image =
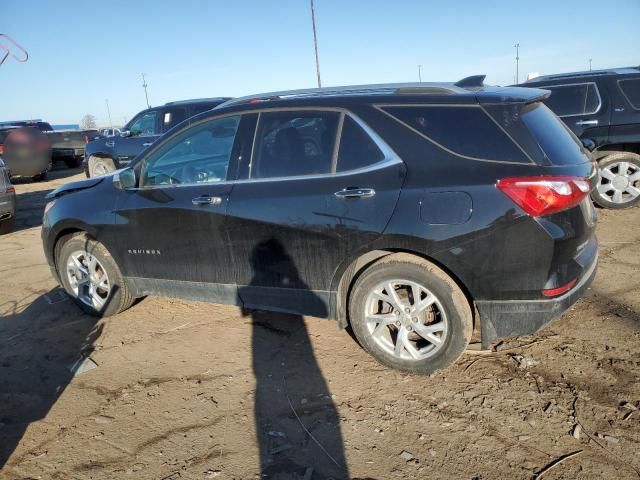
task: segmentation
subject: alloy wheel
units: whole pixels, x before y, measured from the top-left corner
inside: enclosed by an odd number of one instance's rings
[[[621,161],[605,166],[600,169],[600,179],[597,188],[599,194],[611,203],[622,204],[630,202],[636,199],[640,194],[640,167],[631,162]]]
[[[433,356],[444,346],[449,328],[446,314],[438,298],[426,287],[416,282],[400,279],[381,282],[370,292],[366,300],[365,319],[367,330],[376,344],[385,351],[397,358],[404,360],[417,361]]]
[[[105,269],[95,256],[88,252],[83,250],[79,250],[72,253],[68,258],[66,271],[69,284],[75,296],[82,302],[98,311],[103,308],[109,296],[111,285],[107,273]]]

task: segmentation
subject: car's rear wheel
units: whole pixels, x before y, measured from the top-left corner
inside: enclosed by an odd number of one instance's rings
[[[75,168],[79,167],[82,163],[82,157],[78,156],[73,156],[75,157],[65,158],[65,161],[64,159],[65,165],[69,168]]]
[[[350,321],[354,334],[365,350],[381,363],[390,367],[410,372],[427,373],[450,366],[463,352],[471,338],[473,324],[471,309],[465,295],[454,281],[442,270],[424,259],[407,254],[401,253],[385,257],[366,270],[358,279],[353,288],[349,303]]]
[[[57,268],[58,274],[66,291],[85,312],[98,316],[108,316],[116,314],[130,307],[135,299],[130,292],[114,259],[102,244],[82,234],[78,234],[67,239],[57,250]]]
[[[101,157],[91,156],[89,159],[89,167],[90,177],[96,177],[100,176],[105,175],[116,170],[113,160],[105,157]]]
[[[617,152],[606,156],[599,163],[599,180],[597,186],[592,193],[592,198],[595,203],[602,207],[612,209],[622,209],[630,207],[640,202],[640,155],[628,152]]]
[[[15,227],[15,216],[11,216],[10,218],[6,219],[0,221],[0,235],[7,234],[13,231]]]

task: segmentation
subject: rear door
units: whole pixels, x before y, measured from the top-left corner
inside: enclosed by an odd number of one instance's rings
[[[610,139],[611,143],[640,143],[640,78],[624,78],[611,83],[611,88],[615,90],[611,100],[614,104],[614,110],[610,132]]]
[[[595,137],[600,138],[607,138],[610,112],[610,108],[607,96],[595,82],[583,82],[583,83],[549,85],[540,85],[536,87],[547,89],[552,92],[550,97],[543,102],[555,113],[560,117],[576,136],[583,138]]]
[[[128,128],[129,136],[118,136],[111,138],[106,141],[106,145],[111,147],[121,166],[127,165],[134,158],[145,149],[157,140],[161,133],[160,120],[160,112],[157,110],[149,110],[139,114],[130,124]]]
[[[385,143],[361,121],[341,110],[307,110],[265,111],[260,113],[251,159],[245,159],[243,172],[232,193],[228,217],[228,226],[239,295],[245,305],[256,308],[267,308],[326,317],[329,312],[330,283],[338,267],[356,251],[364,248],[382,233],[395,208],[404,174],[404,166]]]

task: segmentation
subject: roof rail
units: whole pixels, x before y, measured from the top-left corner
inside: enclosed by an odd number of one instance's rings
[[[439,83],[423,82],[421,83],[396,83],[330,87],[294,90],[265,93],[235,98],[229,100],[215,108],[220,108],[247,103],[254,103],[277,100],[285,100],[291,98],[302,98],[323,97],[343,95],[408,95],[412,94],[417,95],[449,95],[459,93],[469,93],[453,83]]]
[[[544,75],[538,76],[524,82],[525,83],[531,83],[538,82],[542,80],[555,80],[593,76],[597,76],[619,74],[636,74],[640,72],[640,66],[633,66],[631,67],[625,67],[605,69],[589,71],[583,71]]]
[[[190,103],[207,102],[223,102],[227,101],[231,99],[231,97],[213,97],[211,98],[206,98],[190,99],[174,101],[169,102],[165,103],[165,106],[172,105],[178,105]]]

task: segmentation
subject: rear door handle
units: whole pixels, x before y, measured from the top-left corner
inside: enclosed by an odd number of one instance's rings
[[[113,141],[107,141],[106,143],[105,141],[105,146],[109,147],[113,147],[115,144],[115,142]]]
[[[201,206],[206,205],[218,205],[222,203],[222,199],[221,197],[205,195],[201,195],[192,199],[192,204]]]
[[[355,198],[369,198],[374,197],[376,193],[374,189],[370,188],[346,188],[333,194],[338,198],[344,199]]]
[[[149,142],[147,143],[143,143],[144,148],[145,147],[149,147],[148,146],[152,145],[153,142]]]
[[[594,126],[598,125],[598,120],[581,120],[576,122],[576,125],[581,126]]]

